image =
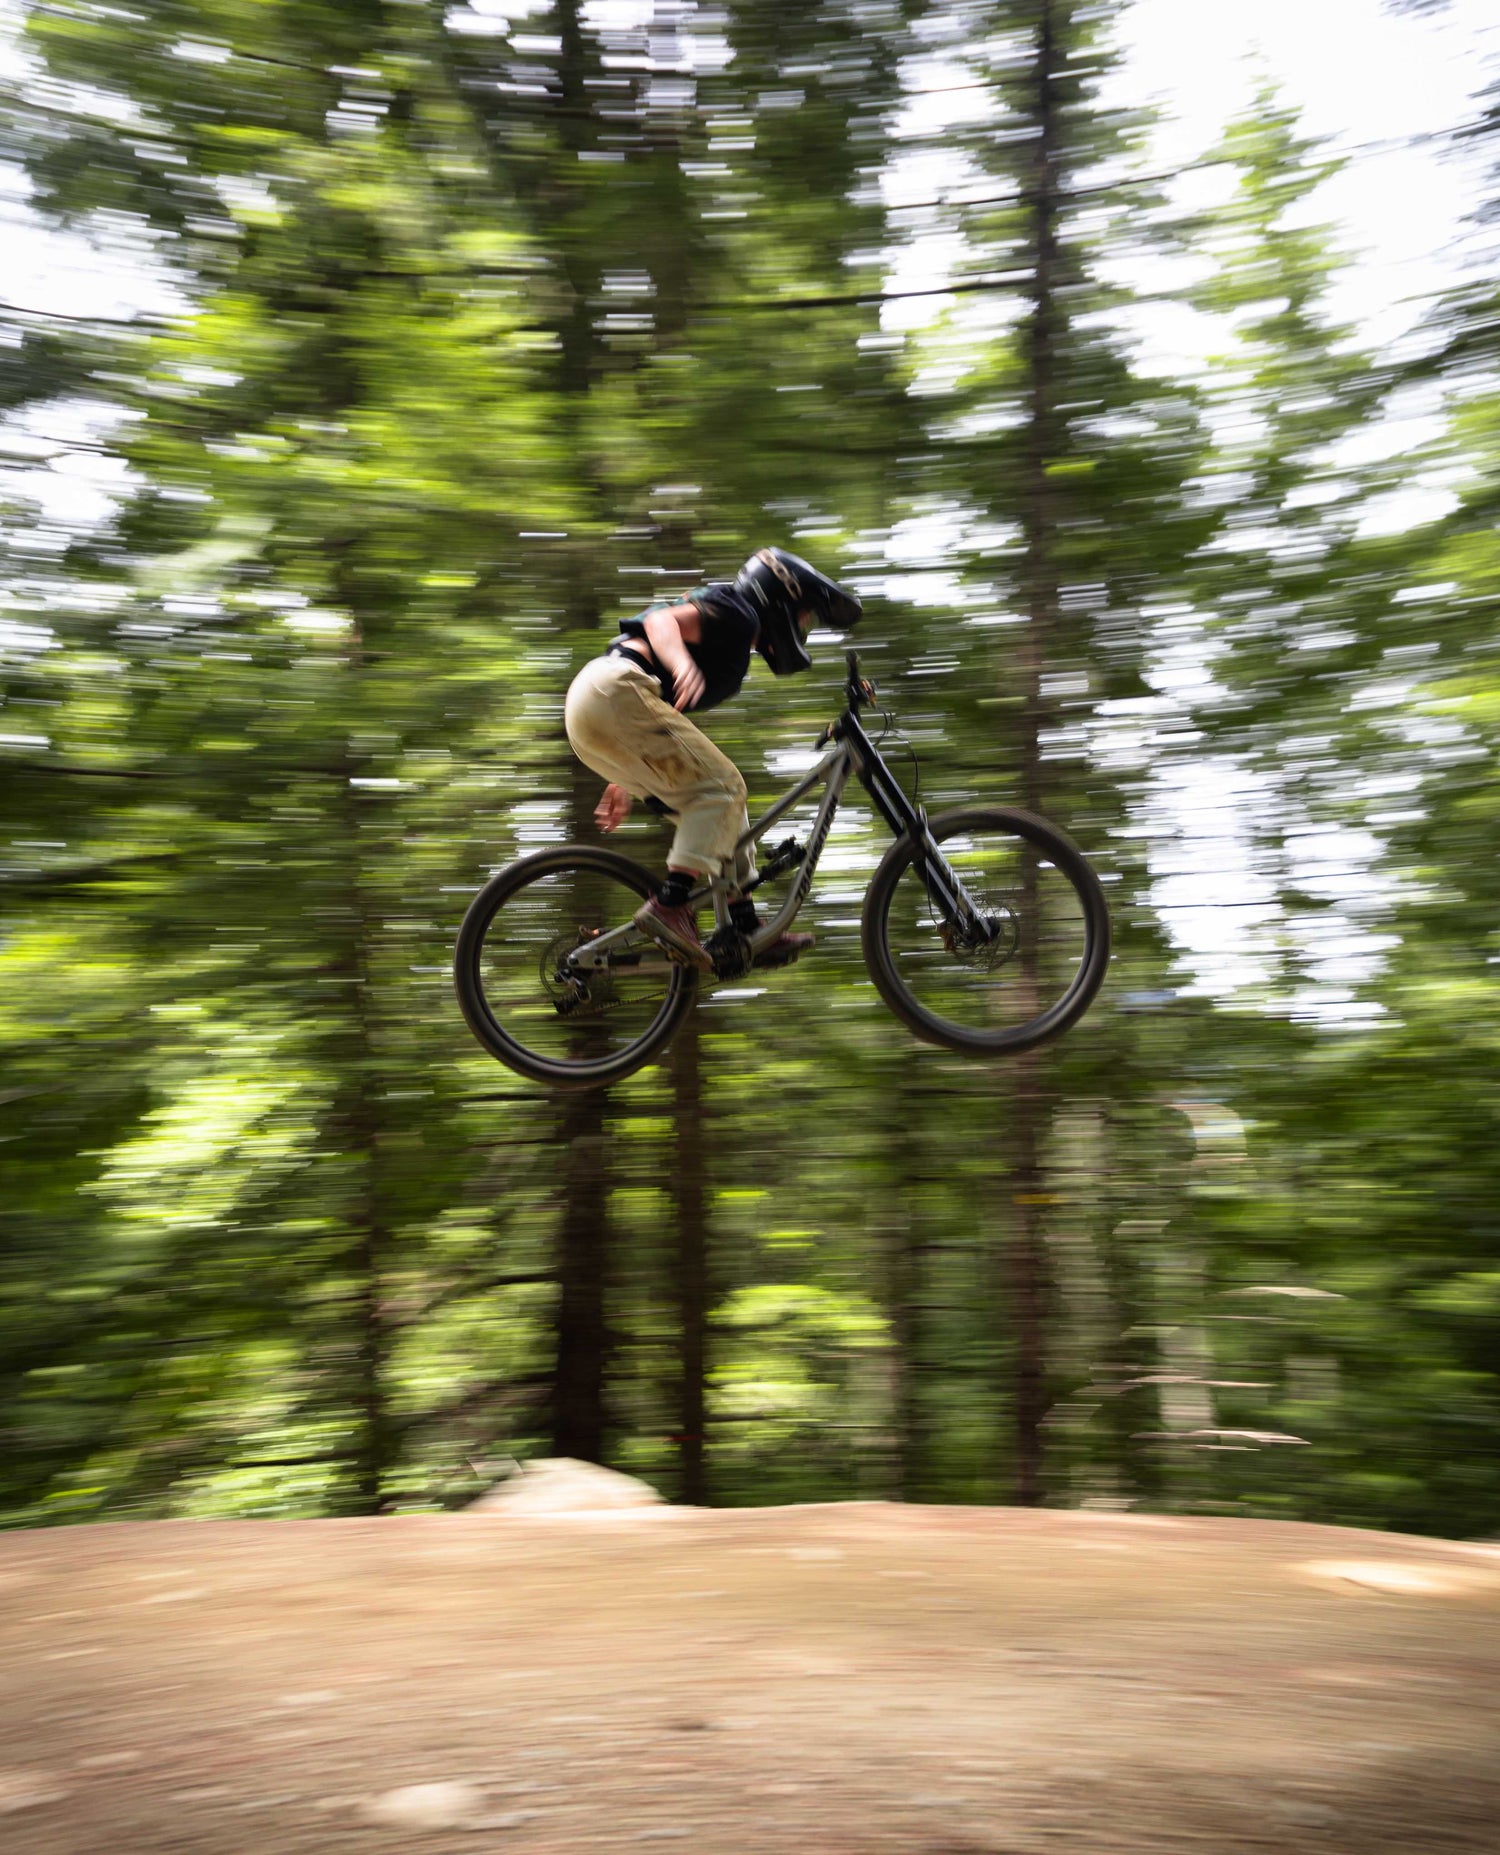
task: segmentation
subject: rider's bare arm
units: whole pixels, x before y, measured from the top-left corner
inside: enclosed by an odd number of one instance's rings
[[[693,706],[702,696],[705,683],[701,672],[686,650],[687,643],[701,640],[703,619],[697,606],[686,603],[648,613],[644,622],[645,639],[654,657],[672,673],[675,687],[675,707],[680,711]],[[633,796],[624,788],[612,782],[605,788],[594,813],[595,822],[604,833],[614,832],[630,813]]]
[[[702,619],[698,608],[690,603],[650,612],[644,619],[645,637],[656,658],[673,675],[675,690],[674,706],[679,712],[693,707],[705,692],[703,674],[685,648],[688,643],[701,641]]]
[[[618,784],[612,782],[606,786],[595,810],[594,819],[599,829],[607,833],[613,832],[629,814],[633,800],[630,792]]]

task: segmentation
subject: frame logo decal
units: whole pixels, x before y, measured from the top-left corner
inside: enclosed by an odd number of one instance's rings
[[[810,841],[794,893],[796,904],[799,908],[809,892],[817,863],[830,830],[837,807],[831,804],[827,809],[824,817]]]

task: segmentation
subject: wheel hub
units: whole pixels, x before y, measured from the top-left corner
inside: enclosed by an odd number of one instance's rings
[[[596,973],[590,980],[569,965],[568,956],[576,949],[597,936],[597,930],[580,928],[557,935],[542,952],[540,967],[542,984],[559,1015],[572,1016],[590,1007],[602,1010],[609,1001],[610,985],[608,973]]]
[[[984,931],[982,939],[977,935],[962,935],[946,922],[939,925],[939,932],[949,953],[963,964],[984,970],[994,970],[1011,960],[1019,949],[1021,934],[1019,917],[1010,902],[988,904],[980,911],[979,920]]]

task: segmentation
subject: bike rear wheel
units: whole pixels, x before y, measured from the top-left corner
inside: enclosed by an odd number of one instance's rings
[[[496,873],[473,900],[462,923],[455,955],[455,985],[460,1008],[479,1042],[498,1059],[529,1079],[560,1089],[587,1089],[620,1080],[642,1067],[668,1042],[692,1003],[697,975],[689,968],[666,964],[649,938],[637,934],[620,943],[622,963],[588,975],[583,997],[560,967],[567,953],[606,931],[624,927],[657,885],[645,869],[614,851],[586,846],[565,846],[527,856]],[[628,962],[639,955],[644,963],[639,972]]]
[[[886,1004],[920,1038],[956,1051],[989,1056],[1023,1050],[1060,1034],[1077,1021],[1099,990],[1109,959],[1110,927],[1104,891],[1087,861],[1067,837],[1039,817],[1007,807],[949,811],[929,821],[929,829],[994,936],[983,949],[963,951],[928,895],[909,838],[893,845],[878,867],[866,897],[862,923],[864,956],[872,977]]]

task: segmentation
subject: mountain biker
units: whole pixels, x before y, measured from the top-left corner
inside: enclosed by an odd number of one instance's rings
[[[740,691],[753,648],[779,678],[811,667],[805,639],[814,622],[845,630],[856,624],[862,609],[859,598],[794,555],[768,546],[748,559],[733,582],[713,582],[688,594],[684,603],[654,608],[620,622],[621,636],[576,675],[565,701],[565,727],[570,744],[583,762],[608,782],[593,816],[601,831],[612,832],[626,819],[634,797],[675,816],[677,823],[664,882],[633,918],[638,928],[701,971],[712,971],[730,948],[704,946],[688,896],[703,880],[729,872],[737,883],[729,898],[729,929],[734,936],[749,936],[760,924],[753,900],[741,890],[754,876],[753,855],[735,846],[748,827],[746,783],[736,767],[687,716],[718,706]],[[813,935],[785,933],[761,953],[759,965],[788,964],[815,943]]]

